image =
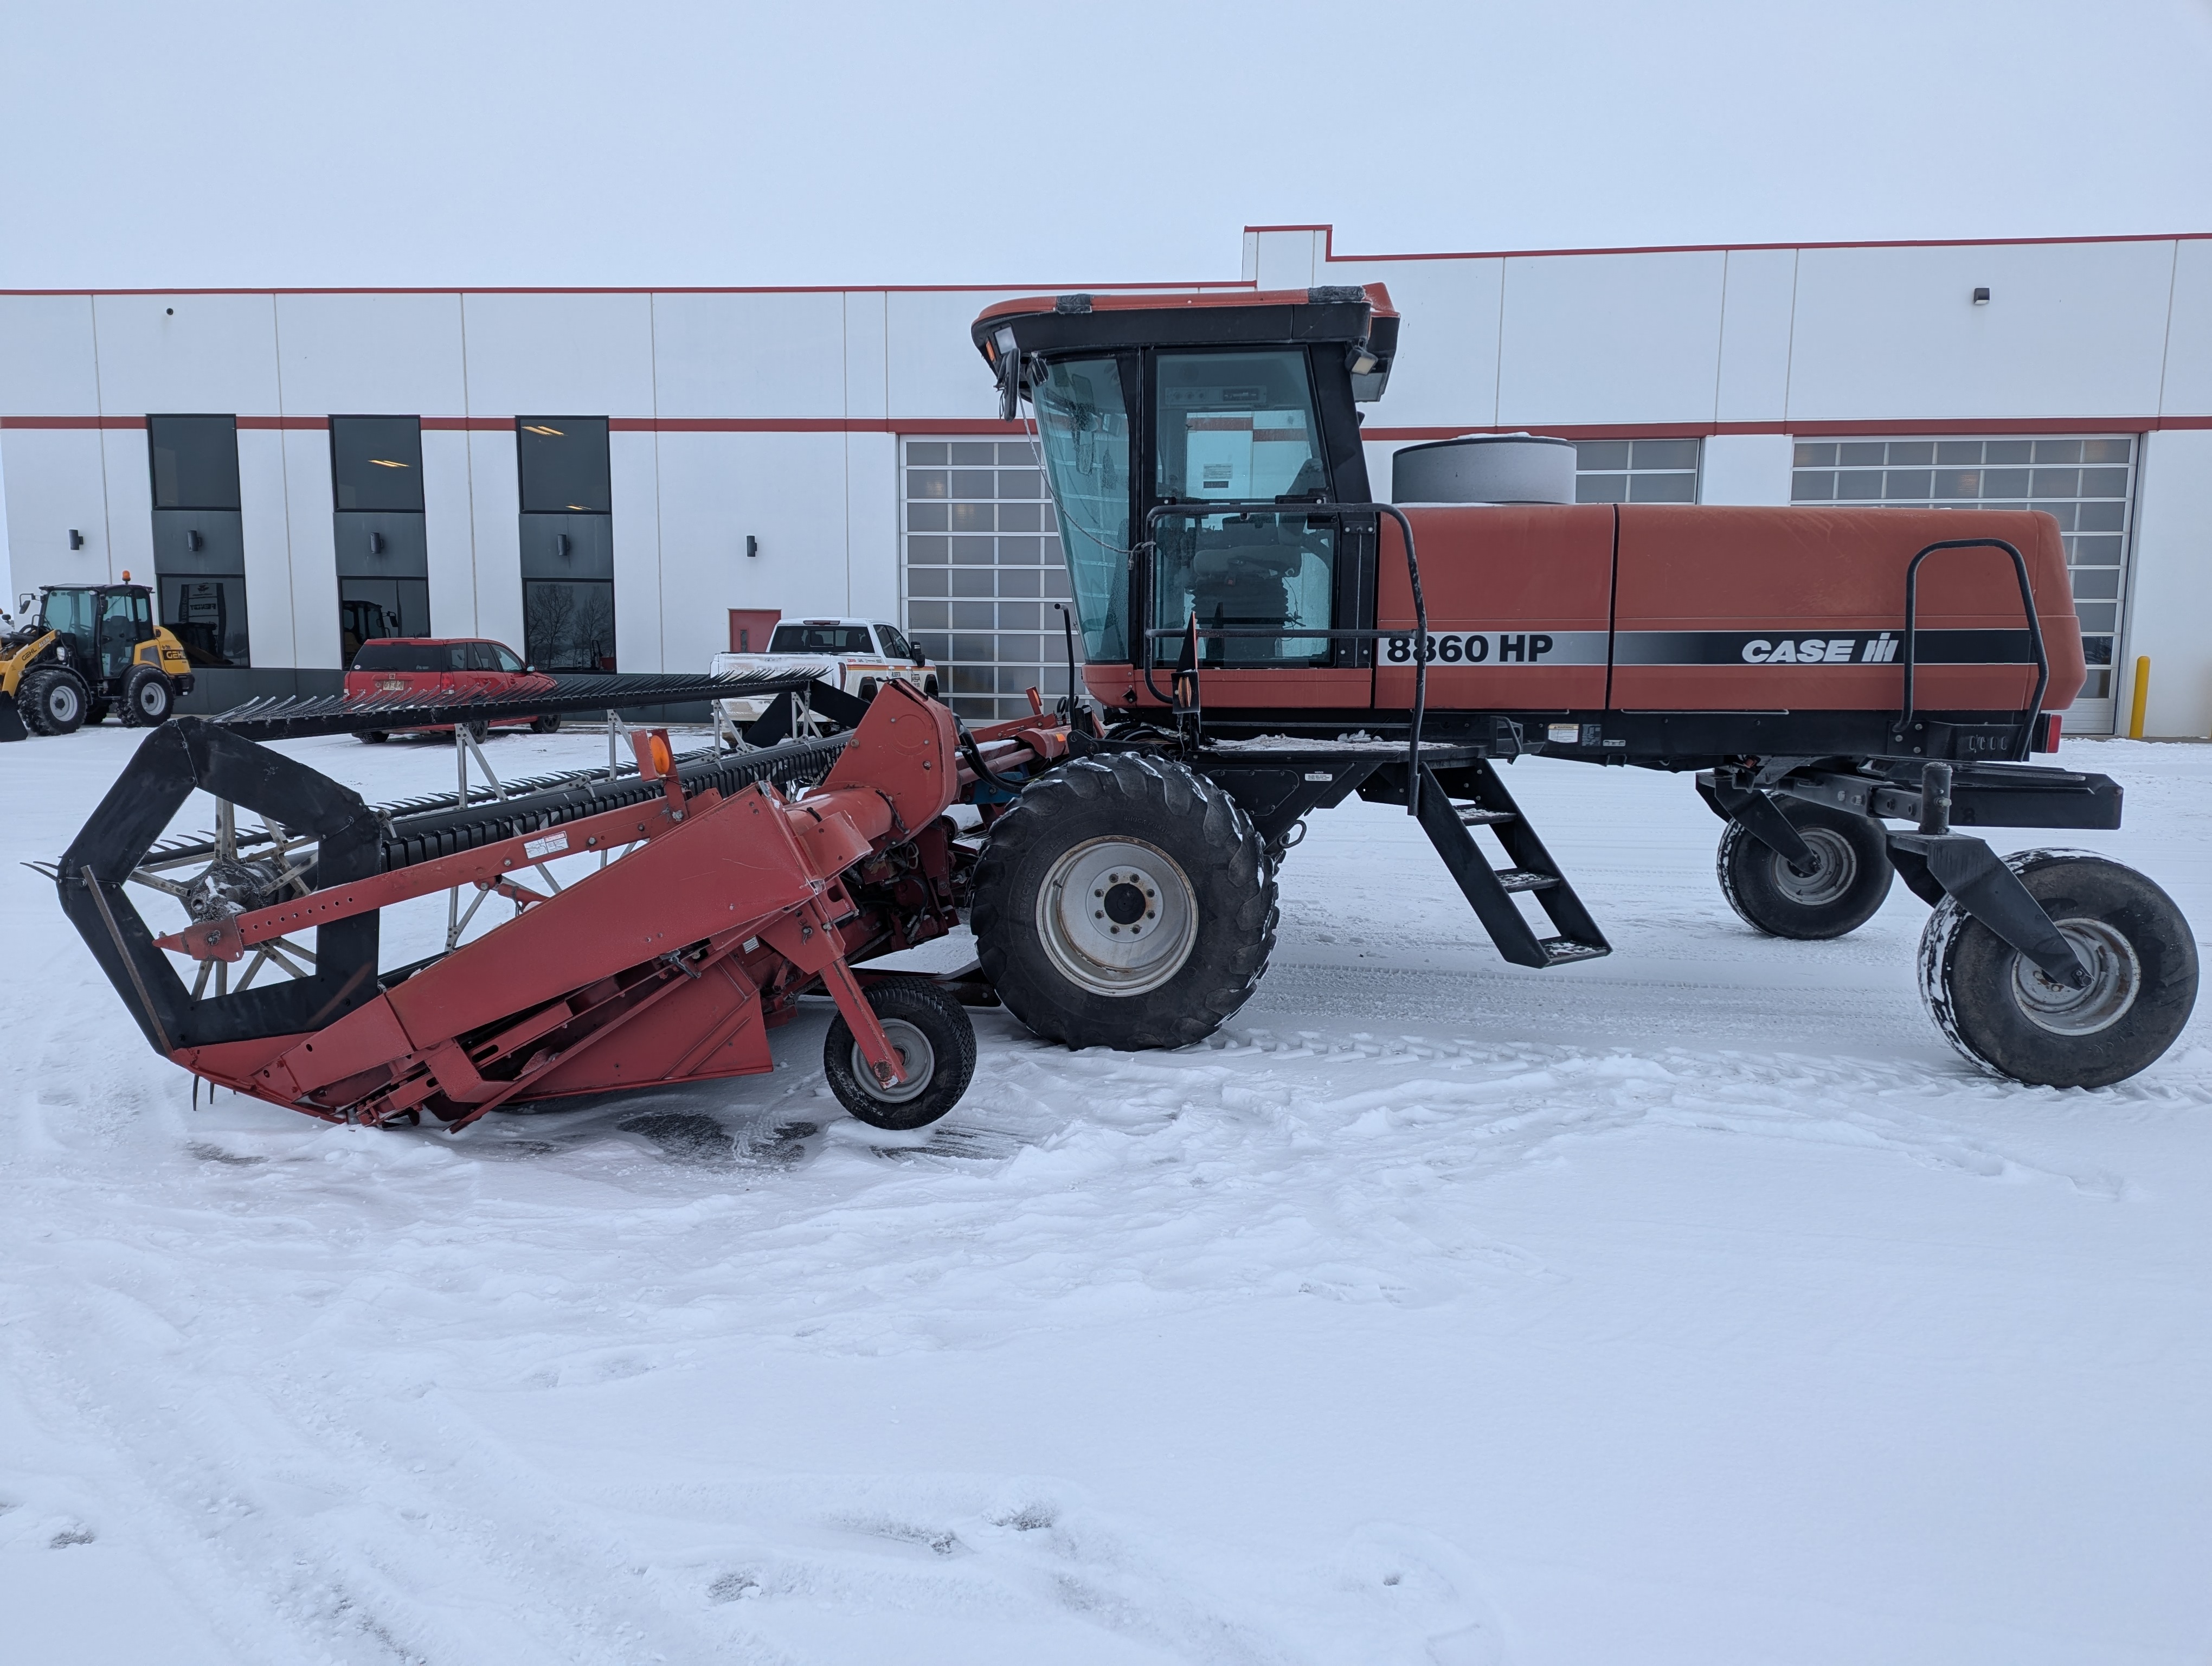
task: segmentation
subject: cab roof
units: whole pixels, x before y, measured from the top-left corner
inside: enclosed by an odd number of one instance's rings
[[[1002,351],[1009,344],[1022,356],[1155,346],[1234,347],[1342,344],[1348,347],[1364,344],[1376,364],[1360,398],[1379,398],[1397,343],[1400,317],[1384,285],[1377,283],[1278,290],[1240,290],[1183,294],[1074,294],[1025,297],[999,302],[985,309],[971,325],[971,339],[997,376]]]

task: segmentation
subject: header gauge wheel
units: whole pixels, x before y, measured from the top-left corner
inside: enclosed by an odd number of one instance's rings
[[[1079,760],[1038,778],[995,824],[977,868],[972,920],[982,969],[1009,1009],[1038,1036],[1073,1046],[1130,1049],[1188,1045],[1212,1033],[1249,1000],[1266,967],[1278,923],[1273,868],[1250,821],[1226,792],[1176,762],[1127,755]]]
[[[824,1045],[824,1072],[834,1095],[852,1116],[870,1126],[894,1132],[918,1128],[939,1120],[957,1105],[971,1080],[977,1055],[972,1022],[956,998],[927,978],[895,976],[866,985],[864,991],[908,1079],[894,1087],[878,1082],[842,1014],[831,1023]]]
[[[2187,921],[2161,888],[2139,873],[2092,854],[2030,850],[2005,859],[2090,970],[2088,983],[2078,991],[2051,978],[1948,898],[1932,912],[1921,940],[1918,970],[1923,998],[1940,1031],[1962,1055],[1987,1071],[2039,1085],[2096,1087],[2126,1079],[2160,1058],[2178,1037],[2193,1009],[2198,972],[2195,940]]]

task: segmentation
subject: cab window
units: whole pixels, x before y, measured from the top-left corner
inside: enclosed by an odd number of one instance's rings
[[[1296,510],[1241,509],[1211,514],[1201,510],[1161,519],[1154,569],[1152,620],[1156,654],[1171,654],[1162,633],[1180,633],[1194,616],[1200,629],[1225,634],[1202,640],[1202,663],[1217,666],[1308,665],[1327,660],[1329,639],[1297,632],[1330,628],[1337,550],[1336,523]],[[1156,362],[1156,494],[1163,502],[1250,504],[1328,501],[1330,492],[1306,356],[1292,349],[1263,351],[1161,353]]]
[[[851,654],[865,655],[873,652],[866,626],[830,623],[788,623],[777,626],[771,641],[771,653],[842,655]]]
[[[915,658],[915,651],[908,641],[897,629],[887,623],[878,623],[875,628],[884,652],[888,656],[901,660],[910,660]]]
[[[526,668],[524,662],[509,649],[501,644],[491,644],[492,650],[495,662],[495,669],[509,673],[522,673]]]

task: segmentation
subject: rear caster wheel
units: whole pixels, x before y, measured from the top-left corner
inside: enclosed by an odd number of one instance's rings
[[[2095,1087],[2126,1079],[2157,1060],[2179,1036],[2193,1007],[2198,973],[2195,940],[2187,922],[2166,893],[2145,875],[2085,852],[2029,851],[2005,859],[2090,969],[2090,983],[2079,991],[2051,980],[1948,897],[1934,910],[1923,932],[1918,958],[1921,993],[1935,1023],[1955,1049],[1984,1070],[2038,1085]]]
[[[965,1011],[953,996],[924,977],[892,977],[868,985],[864,990],[908,1080],[889,1088],[878,1082],[842,1014],[831,1024],[824,1047],[824,1069],[833,1093],[848,1114],[872,1127],[894,1131],[915,1129],[939,1120],[958,1103],[972,1077],[977,1053],[972,1025]]]
[[[557,714],[544,714],[533,719],[531,725],[532,732],[541,735],[556,733],[561,727],[561,717]]]
[[[1893,875],[1882,827],[1870,818],[1802,800],[1783,799],[1778,806],[1810,845],[1815,860],[1810,873],[1798,874],[1788,861],[1735,821],[1728,824],[1717,848],[1717,869],[1723,893],[1737,915],[1762,933],[1792,939],[1826,939],[1848,934],[1874,915],[1887,896]]]
[[[1191,1044],[1216,1031],[1254,993],[1273,945],[1277,917],[1274,873],[1251,821],[1225,791],[1176,762],[1122,755],[1065,764],[1035,781],[994,824],[976,872],[971,920],[983,972],[1010,1010],[1038,1036],[1074,1047],[1170,1048]]]

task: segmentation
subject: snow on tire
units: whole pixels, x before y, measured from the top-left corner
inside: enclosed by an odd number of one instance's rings
[[[1230,793],[1176,762],[1126,754],[1079,759],[1039,777],[995,824],[976,872],[971,920],[982,969],[1011,1012],[1038,1036],[1077,1048],[1103,1046],[1126,1050],[1188,1045],[1211,1035],[1250,998],[1269,960],[1278,920],[1275,875],[1258,833]]]
[[[2164,891],[2143,874],[2089,852],[2032,849],[2004,859],[2092,969],[2089,986],[2076,992],[2049,978],[1948,897],[1934,910],[1922,934],[1917,970],[1923,999],[1938,1029],[1960,1054],[1991,1073],[2039,1085],[2105,1086],[2134,1075],[2161,1056],[2179,1034],[2192,1011],[2199,974],[2195,942],[2188,922]]]

